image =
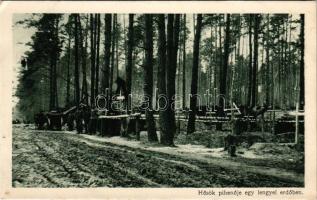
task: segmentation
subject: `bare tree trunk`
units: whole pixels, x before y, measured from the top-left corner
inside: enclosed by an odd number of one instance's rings
[[[91,71],[91,92],[90,97],[91,95],[90,103],[91,101],[91,106],[95,105],[94,104],[95,96],[95,51],[94,46],[95,48],[94,41],[95,43],[94,34],[94,19],[93,14],[90,14],[90,49]]]
[[[129,14],[129,20],[128,37],[128,49],[127,58],[126,75],[127,93],[127,95],[131,94],[132,82],[132,75],[133,61],[133,57],[134,39],[134,25],[133,27],[134,21],[134,14]],[[130,110],[128,107],[128,111],[130,111]]]
[[[115,61],[115,38],[117,33],[116,26],[117,14],[114,14],[113,18],[112,33],[112,37],[111,54],[111,61],[110,78],[110,99],[112,96],[112,89],[114,78]],[[110,101],[111,103],[111,98]]]
[[[220,95],[226,95],[227,81],[227,75],[229,58],[230,35],[230,14],[227,14],[227,19],[226,23],[225,36],[224,47],[223,66],[222,72],[220,76]],[[221,109],[224,109],[225,105],[224,99],[222,98],[220,98],[219,103]]]
[[[75,78],[75,97],[76,105],[79,106],[80,100],[80,95],[79,78],[79,49],[78,26],[78,21],[79,15],[77,14],[74,15],[75,25],[75,59],[75,70],[74,74]]]
[[[67,71],[66,88],[66,105],[69,106],[70,102],[70,70],[71,54],[71,34],[68,35],[68,39],[67,54],[68,54],[67,61]]]
[[[97,20],[96,27],[97,35],[96,44],[96,60],[95,77],[95,96],[97,96],[99,92],[99,79],[100,57],[99,59],[100,55],[100,28],[101,24],[100,19],[100,14],[97,14],[96,17],[96,22]]]
[[[54,80],[53,82],[54,76],[54,70],[53,57],[51,55],[50,61],[49,78],[50,84],[49,83],[50,92],[50,98],[49,109],[51,110],[55,108],[55,101],[54,86]]]
[[[125,14],[123,14],[123,35],[124,43],[123,41],[124,49],[124,66],[128,65],[127,64],[127,41],[126,37],[127,39],[126,27],[126,23]]]
[[[168,113],[169,133],[167,136],[167,140],[170,145],[173,145],[173,140],[176,126],[175,125],[175,116],[173,117],[174,112],[173,112],[171,107],[172,105],[172,99],[173,91],[175,95],[175,77],[174,70],[176,67],[174,61],[175,52],[174,49],[174,15],[172,14],[168,14],[167,19],[168,17],[167,28],[167,46],[166,53],[167,51],[166,72],[166,89],[168,105],[166,112]]]
[[[249,46],[249,64],[248,81],[248,88],[247,105],[249,107],[251,107],[252,91],[252,56],[253,53],[252,48],[252,37],[253,15],[251,14],[249,14]]]
[[[148,140],[151,142],[155,141],[159,141],[158,140],[156,133],[155,123],[153,115],[153,107],[152,103],[153,95],[153,16],[150,14],[145,14],[145,56],[144,77],[144,94],[148,99],[149,100],[148,107],[145,114],[146,116],[146,120],[148,136]]]
[[[55,41],[54,62],[54,80],[55,94],[54,92],[55,100],[55,105],[57,109],[59,107],[58,94],[57,78],[57,70],[58,54],[59,37],[58,35],[59,33],[59,19],[57,16],[55,23],[55,30],[54,37]]]
[[[197,86],[199,58],[199,49],[201,33],[202,23],[202,15],[198,13],[197,18],[197,22],[194,40],[193,59],[192,75],[191,90],[190,107],[189,117],[188,121],[187,132],[189,134],[194,132],[195,130],[195,123],[197,108],[197,95],[196,97],[197,91]]]
[[[59,20],[58,18],[54,18],[53,21],[53,28],[51,34],[52,44],[50,54],[50,105],[49,103],[50,110],[54,109],[58,107],[57,80],[57,74],[56,67],[57,69],[58,49],[58,26]]]
[[[182,85],[182,99],[183,97],[182,104],[183,104],[182,106],[184,110],[186,106],[186,38],[187,40],[186,31],[186,14],[184,14],[183,31],[183,38],[184,36],[183,41],[183,68]]]
[[[174,15],[170,14],[168,16],[168,23],[167,27],[168,27],[167,33],[168,37],[167,42],[167,75],[167,89],[168,99],[170,106],[168,107],[169,115],[169,121],[171,124],[171,132],[170,137],[171,142],[173,142],[174,136],[176,129],[176,127],[174,105],[175,87],[176,76],[177,58],[179,42],[179,35],[180,19],[180,15],[178,14]]]
[[[254,54],[252,72],[252,91],[251,102],[251,106],[252,108],[256,106],[257,100],[257,79],[258,61],[258,39],[259,29],[260,19],[258,14],[255,14],[254,19],[255,17],[254,26]]]
[[[269,85],[270,85],[269,77],[270,69],[270,56],[269,41],[270,37],[269,30],[270,22],[269,13],[267,16],[266,34],[266,46],[265,51],[266,49],[266,71],[265,69],[266,75],[265,80],[266,90],[265,95],[266,93],[266,102],[267,106],[269,104],[270,96],[270,89]]]
[[[81,61],[82,67],[82,95],[81,97],[84,101],[84,103],[88,104],[88,98],[87,87],[86,70],[86,63],[87,53],[86,49],[87,45],[87,28],[85,31],[85,38],[83,36],[82,32],[82,28],[80,19],[80,15],[78,18],[79,38],[81,52],[82,62]],[[85,39],[85,45],[85,47],[83,43]]]
[[[219,37],[219,60],[218,58],[219,63],[218,64],[219,68],[218,72],[219,70],[219,76],[218,81],[219,79],[218,92],[220,89],[221,76],[223,69],[222,70],[223,63],[223,52],[222,35],[222,22],[223,16],[224,15],[220,14],[218,23],[219,27],[218,29]]]
[[[292,16],[291,14],[288,21],[289,27],[288,44],[288,51],[287,55],[288,61],[287,59],[288,69],[288,73],[286,74],[290,75],[287,77],[289,78],[287,86],[288,92],[288,97],[289,95],[288,102],[288,108],[291,109],[291,106],[293,99],[292,91],[294,87],[293,83],[295,79],[295,77],[292,68],[291,55],[291,51],[292,33],[292,25],[291,27],[292,21]]]
[[[119,36],[120,36],[118,28],[118,19],[116,19],[116,29],[115,27],[116,31],[115,44],[116,62],[116,78],[120,77],[119,76],[119,46],[118,48],[119,44]]]
[[[214,74],[214,81],[213,88],[214,86],[212,93],[213,91],[214,97],[214,107],[216,104],[216,100],[215,102],[216,96],[215,98],[216,93],[215,95],[216,90],[218,83],[217,85],[218,79],[217,81],[218,77],[219,67],[217,67],[219,62],[218,59],[218,39],[217,26],[214,27],[215,31],[214,29],[215,35],[215,50],[214,59],[215,63]]]
[[[159,13],[157,22],[158,24],[158,83],[157,81],[159,97],[158,99],[159,101],[159,113],[160,133],[161,137],[160,138],[160,143],[164,145],[171,145],[169,139],[169,133],[170,133],[168,120],[169,120],[168,116],[168,112],[164,108],[169,105],[167,100],[166,99],[167,94],[166,89],[166,42],[165,21],[165,16],[164,14],[160,14]]]
[[[277,42],[278,48],[278,86],[277,84],[278,89],[278,93],[277,97],[278,97],[279,108],[281,108],[281,59],[282,61],[281,56],[281,37],[280,39],[281,35],[280,28],[279,25],[277,29],[278,35],[278,44]]]
[[[103,70],[102,89],[102,93],[104,93],[106,88],[109,88],[110,69],[111,45],[111,34],[112,30],[111,29],[112,25],[111,23],[112,19],[112,15],[110,14],[105,14],[105,18],[104,19],[105,23],[104,38],[105,36],[104,49],[104,66]]]
[[[299,86],[300,92],[299,97],[300,109],[304,109],[305,101],[305,93],[304,76],[304,69],[305,65],[304,58],[305,40],[304,41],[305,34],[304,36],[305,24],[305,18],[304,14],[301,14],[300,17],[300,25],[301,23],[300,32],[300,69]]]

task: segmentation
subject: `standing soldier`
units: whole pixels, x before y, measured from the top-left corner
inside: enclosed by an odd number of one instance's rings
[[[98,124],[98,111],[95,107],[95,109],[92,109],[89,122],[89,132],[92,133],[96,133]]]
[[[90,111],[90,107],[88,105],[84,105],[82,110],[83,114],[83,118],[84,124],[85,133],[88,133],[89,131],[89,123],[91,115]]]
[[[77,108],[77,110],[75,114],[76,126],[77,133],[80,134],[83,132],[83,111],[81,107]]]
[[[70,112],[67,117],[67,123],[68,131],[73,131],[74,130],[74,126],[75,114],[72,112]]]

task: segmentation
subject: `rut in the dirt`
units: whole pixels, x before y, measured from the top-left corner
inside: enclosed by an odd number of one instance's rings
[[[272,176],[253,173],[242,169],[238,171],[234,169],[226,168],[218,166],[214,166],[206,162],[191,160],[163,153],[154,152],[88,140],[79,140],[78,135],[61,132],[40,132],[32,130],[15,129],[13,135],[13,186],[17,187],[21,186],[28,187],[264,187],[268,186],[273,187],[280,187],[303,186],[299,182],[282,179]]]

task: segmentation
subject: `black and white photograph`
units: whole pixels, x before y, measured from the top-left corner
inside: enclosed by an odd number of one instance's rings
[[[305,58],[306,14],[300,13],[196,13],[17,13],[12,15],[13,60],[12,121],[12,188],[231,188],[284,187],[305,188],[304,174],[305,170]]]

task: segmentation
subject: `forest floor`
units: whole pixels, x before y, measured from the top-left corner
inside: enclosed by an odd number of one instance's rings
[[[258,154],[254,149],[260,149],[255,147],[248,150],[238,150],[238,157],[230,157],[220,148],[208,148],[201,145],[179,144],[175,147],[164,147],[157,144],[150,144],[146,142],[116,137],[107,138],[93,135],[83,134],[78,135],[74,132],[64,131],[42,131],[34,130],[34,125],[13,125],[12,183],[13,187],[300,187],[304,186],[304,177],[303,170],[298,170],[298,164],[303,168],[303,162],[288,158],[289,153],[285,153],[285,160],[281,150],[279,156],[269,156],[270,152]],[[263,144],[255,144],[259,146],[266,146]]]

